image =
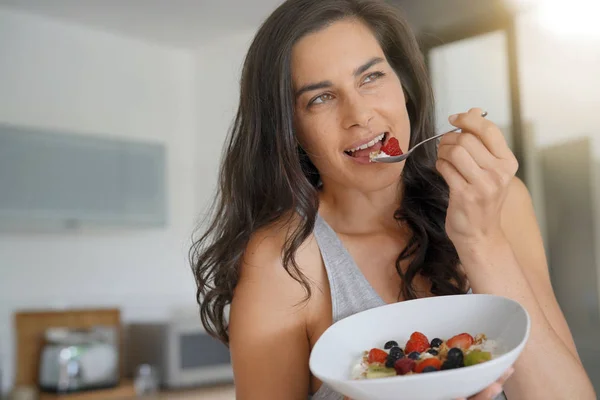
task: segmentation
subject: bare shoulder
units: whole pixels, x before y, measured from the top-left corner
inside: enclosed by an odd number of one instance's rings
[[[294,277],[303,276],[309,282],[314,281],[315,275],[318,271],[320,266],[320,256],[317,244],[313,236],[309,235],[298,248],[294,257],[298,270],[296,271],[292,265],[284,266],[283,259],[283,249],[300,222],[296,217],[283,219],[254,233],[251,237],[244,254],[239,285],[246,286],[255,286],[272,293],[277,293],[285,304],[295,304],[306,295],[305,289]]]
[[[308,363],[310,348],[308,337],[308,325],[313,298],[306,300],[306,289],[284,267],[282,251],[297,223],[296,219],[286,219],[258,231],[253,234],[245,250],[238,283],[235,288],[231,308],[229,328],[231,353],[236,383],[236,399],[280,398],[306,398],[310,382]],[[306,278],[311,288],[315,286],[321,266],[321,258],[314,239],[311,234],[300,246],[295,257],[299,270]]]

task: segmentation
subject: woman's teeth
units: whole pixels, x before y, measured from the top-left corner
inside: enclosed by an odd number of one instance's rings
[[[347,150],[348,153],[352,153],[356,151],[366,149],[373,146],[380,141],[384,139],[386,133],[382,133],[382,134],[378,136],[372,140],[367,143],[355,148]]]

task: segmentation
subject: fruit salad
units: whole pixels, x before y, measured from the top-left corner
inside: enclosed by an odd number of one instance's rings
[[[352,371],[352,379],[372,379],[403,375],[418,374],[465,367],[485,362],[491,360],[496,352],[497,346],[495,341],[487,338],[484,334],[479,334],[473,337],[468,333],[460,333],[446,340],[434,338],[430,341],[425,335],[419,332],[413,332],[404,346],[399,346],[398,342],[391,340],[387,342],[380,348],[373,348],[369,351],[365,351],[359,362],[354,367]]]
[[[400,147],[397,139],[393,137],[390,137],[387,142],[384,146],[382,146],[380,150],[372,152],[369,155],[370,161],[372,162],[374,158],[386,157],[395,156],[403,154],[403,153]]]

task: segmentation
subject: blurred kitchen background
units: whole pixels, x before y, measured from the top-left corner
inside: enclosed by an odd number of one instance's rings
[[[113,386],[102,391],[89,391],[85,397],[44,395],[48,398],[133,398],[138,392],[151,392],[158,381],[171,390],[164,398],[234,399],[226,349],[201,333],[195,305],[195,288],[187,257],[191,236],[213,194],[221,149],[237,104],[240,65],[252,37],[263,18],[279,4],[280,0],[0,0],[0,387],[14,398],[30,399],[27,387],[36,387],[43,377],[46,386],[66,391],[75,387]],[[600,394],[600,122],[596,116],[600,106],[600,0],[388,0],[404,9],[417,34],[427,57],[437,99],[438,129],[446,129],[446,116],[478,105],[502,128],[522,167],[519,173],[531,191],[546,244],[554,288],[572,330],[585,366]],[[75,361],[72,348],[90,348],[91,359]],[[47,327],[87,328],[100,325],[103,329],[81,332]]]

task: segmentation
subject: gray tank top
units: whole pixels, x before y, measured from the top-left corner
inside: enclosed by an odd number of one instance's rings
[[[385,305],[385,301],[381,298],[367,280],[333,229],[317,214],[313,233],[317,241],[325,267],[330,287],[332,308],[332,317],[333,323],[356,313],[369,309]],[[343,400],[343,395],[339,394],[324,383],[314,395],[307,397],[311,400]],[[506,400],[505,396],[501,394],[495,400]]]

